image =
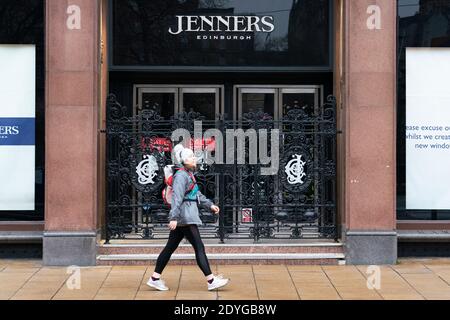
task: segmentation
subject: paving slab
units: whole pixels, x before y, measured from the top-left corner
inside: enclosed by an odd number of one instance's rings
[[[218,290],[218,300],[244,300],[248,299],[253,300],[258,300],[258,294],[255,279],[252,270],[252,266],[218,266],[218,274],[224,274],[225,277],[230,279],[229,283],[226,287],[225,286],[226,290]]]
[[[430,274],[404,274],[401,276],[422,295],[425,299],[430,300],[450,300],[450,287],[447,282],[441,279],[437,274],[432,273]]]
[[[178,291],[176,297],[177,300],[217,300],[218,296],[216,291],[207,291],[207,283],[205,277],[198,267],[199,266],[192,266],[182,266],[182,269],[179,282],[179,286]],[[217,273],[217,266],[210,266],[213,273]]]
[[[329,279],[324,273],[304,271],[292,271],[291,269],[290,274],[299,295],[301,300],[339,300],[340,296]]]
[[[401,274],[396,271],[391,267],[385,266],[381,266],[379,270],[380,270],[380,281],[376,285],[380,287],[374,289],[380,294],[383,299],[388,300],[422,300],[425,298],[405,280]],[[369,278],[370,274],[367,273],[367,268],[362,266],[358,268],[363,276],[367,279]]]
[[[380,300],[383,298],[376,291],[368,288],[366,279],[361,273],[356,266],[347,266],[342,268],[334,267],[323,267],[325,273],[332,283],[341,298],[345,300]]]
[[[54,296],[52,299],[55,300],[93,300],[97,294],[99,290],[101,285],[99,285],[95,287],[87,287],[89,288],[82,287],[79,289],[69,289],[66,287],[61,288]]]
[[[403,260],[396,266],[380,266],[380,287],[368,288],[368,282],[372,283],[373,270],[365,266],[318,266],[274,265],[210,265],[214,274],[221,274],[230,279],[229,286],[209,293],[204,275],[196,265],[168,265],[161,276],[171,290],[165,292],[161,292],[147,286],[146,283],[152,274],[155,266],[105,266],[80,268],[80,289],[71,288],[74,273],[67,268],[59,267],[43,267],[39,260],[0,260],[0,300],[93,300],[174,300],[299,300],[362,300],[420,300],[424,299],[443,300],[450,300],[450,259],[420,259],[416,260]]]
[[[253,269],[258,295],[261,300],[299,300],[300,297],[289,273],[286,266],[254,266]]]

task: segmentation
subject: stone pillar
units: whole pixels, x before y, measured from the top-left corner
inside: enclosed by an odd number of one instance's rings
[[[99,2],[95,0],[46,0],[46,91],[46,145],[45,228],[43,246],[44,265],[95,265],[96,258],[97,190],[97,160],[99,85]]]
[[[396,209],[396,119],[395,115],[396,95],[396,1],[388,0],[347,0],[345,4],[345,95],[346,119],[345,142],[346,146],[345,165],[345,225],[344,232],[347,262],[351,264],[393,264],[397,260]]]

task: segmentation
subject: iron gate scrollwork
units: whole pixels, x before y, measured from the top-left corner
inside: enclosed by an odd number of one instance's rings
[[[172,145],[171,136],[175,129],[184,128],[193,133],[195,121],[201,120],[203,128],[215,128],[224,134],[231,129],[254,130],[258,136],[273,129],[279,129],[279,167],[275,175],[261,175],[260,170],[266,166],[260,163],[207,164],[203,158],[196,176],[202,192],[222,208],[218,217],[209,212],[201,210],[201,218],[204,224],[200,227],[203,238],[218,238],[223,242],[229,239],[327,239],[337,239],[336,218],[336,103],[334,97],[329,97],[324,105],[309,113],[303,108],[289,110],[279,121],[264,113],[250,113],[237,120],[228,120],[225,115],[218,115],[216,120],[207,120],[200,114],[193,112],[177,114],[167,120],[150,107],[140,108],[138,115],[133,115],[131,110],[118,102],[115,96],[110,94],[107,104],[107,127],[106,131],[107,151],[106,177],[107,181],[106,226],[106,240],[117,239],[165,239],[168,235],[168,206],[164,204],[161,194],[164,187],[164,167],[172,163],[171,152]],[[247,143],[246,160],[250,151]],[[203,145],[208,143],[202,140]]]

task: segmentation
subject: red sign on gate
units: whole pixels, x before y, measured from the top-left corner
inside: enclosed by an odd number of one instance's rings
[[[141,147],[143,150],[146,149],[155,149],[159,152],[171,152],[172,150],[172,143],[170,139],[168,138],[162,137],[164,138],[156,137],[143,137],[141,141]]]
[[[252,209],[250,208],[245,208],[241,210],[242,217],[241,222],[244,223],[251,223],[253,222]]]
[[[149,149],[155,149],[159,152],[171,152],[173,147],[172,142],[169,138],[163,137],[143,137],[141,141],[141,146],[142,150]],[[215,151],[215,138],[209,138],[205,139],[201,139],[191,139],[191,147],[194,151],[198,150],[202,150]]]

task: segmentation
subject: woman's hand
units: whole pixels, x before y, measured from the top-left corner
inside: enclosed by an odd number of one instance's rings
[[[219,214],[220,210],[220,208],[218,206],[214,205],[211,206],[211,211],[213,211],[213,213],[218,214]]]
[[[177,221],[170,221],[169,225],[169,229],[171,230],[175,230],[177,227]]]

